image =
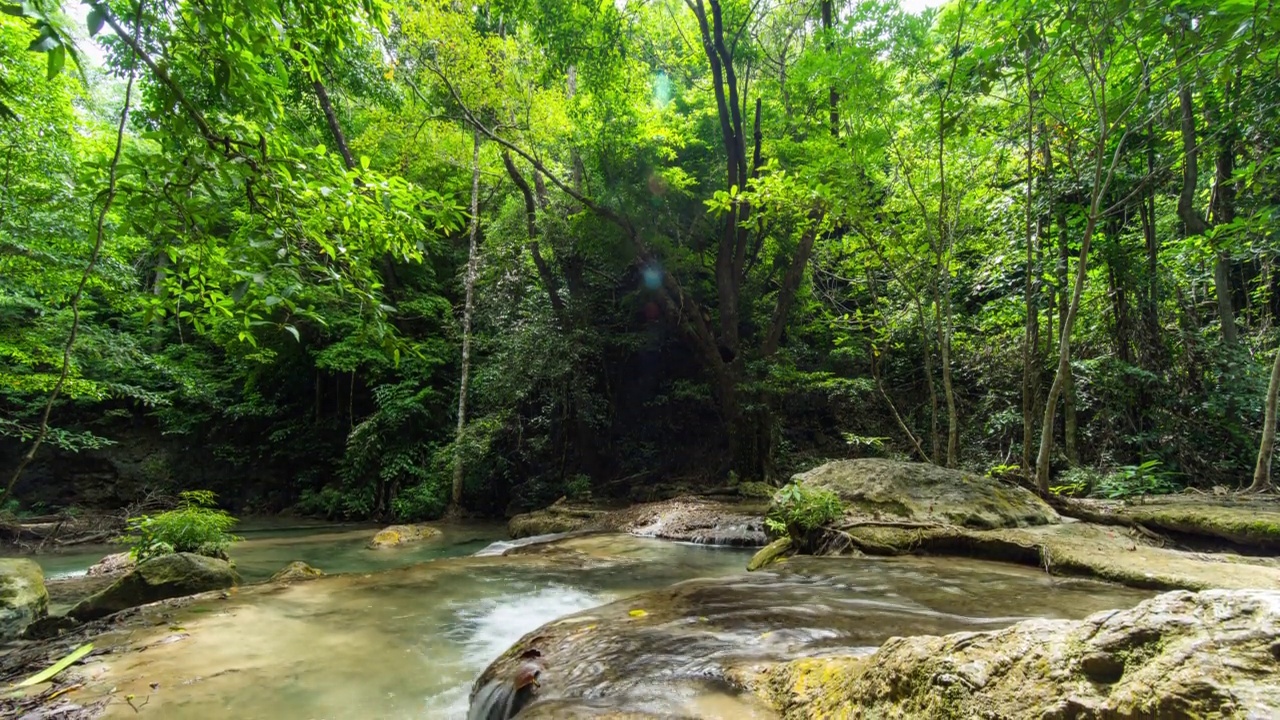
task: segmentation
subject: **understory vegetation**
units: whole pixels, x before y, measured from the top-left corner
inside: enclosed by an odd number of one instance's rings
[[[951,0],[931,8],[885,0],[569,0],[272,2],[268,0],[0,0],[0,498],[23,512],[122,507],[149,493],[209,488],[235,513],[293,511],[336,518],[425,519],[456,509],[495,516],[557,501],[641,498],[703,487],[781,485],[792,472],[829,458],[881,455],[1004,475],[1045,492],[1101,496],[1269,488],[1275,422],[1280,264],[1280,13],[1261,0]],[[140,557],[165,547],[205,551],[227,541],[228,520],[203,493],[133,527]],[[839,511],[823,498],[795,498],[777,533]],[[198,534],[178,537],[165,528],[183,513]]]

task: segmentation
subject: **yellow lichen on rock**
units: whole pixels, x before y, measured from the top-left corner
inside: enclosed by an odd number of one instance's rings
[[[393,547],[432,538],[441,534],[438,529],[426,524],[416,524],[412,525],[396,525],[390,526],[377,533],[367,546],[374,549]]]

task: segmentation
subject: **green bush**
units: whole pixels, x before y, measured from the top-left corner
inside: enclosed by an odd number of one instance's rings
[[[439,482],[427,481],[401,490],[392,501],[393,514],[396,520],[407,522],[439,518],[444,513],[447,503],[446,491]]]
[[[844,512],[843,504],[837,495],[829,490],[809,487],[790,482],[776,493],[765,520],[766,528],[775,536],[787,536],[798,542],[803,542],[813,531],[841,518]]]
[[[1050,486],[1050,492],[1056,495],[1071,497],[1082,497],[1088,495],[1103,482],[1105,475],[1092,468],[1081,466],[1071,468],[1061,474],[1056,485]]]
[[[1163,469],[1161,461],[1152,459],[1135,466],[1122,466],[1102,478],[1093,489],[1094,495],[1109,499],[1122,499],[1135,496],[1168,494],[1177,492],[1180,488],[1172,473]]]
[[[590,476],[583,474],[578,474],[568,480],[565,484],[565,493],[569,500],[577,502],[585,502],[591,500],[592,496],[592,484]]]
[[[139,562],[161,555],[177,552],[189,552],[214,557],[225,557],[225,549],[241,538],[227,533],[237,522],[236,518],[215,507],[216,495],[210,491],[197,490],[180,492],[180,504],[177,508],[155,515],[146,515],[128,519],[127,534],[119,540],[130,545],[130,553]]]

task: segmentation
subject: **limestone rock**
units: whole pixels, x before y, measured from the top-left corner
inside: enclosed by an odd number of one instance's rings
[[[1273,718],[1280,708],[1280,591],[1215,590],[1198,593],[1171,592],[1144,602],[1130,610],[1101,612],[1081,621],[1029,620],[1000,631],[891,639],[871,656],[801,659],[771,668],[751,684],[788,718],[988,718],[992,720],[1039,718],[1086,720],[1109,718],[1176,720],[1211,717],[1236,718]]]
[[[0,642],[20,635],[26,627],[46,615],[49,598],[44,582],[43,573],[39,565],[31,560],[23,558],[0,558]]]
[[[433,538],[440,534],[439,530],[429,525],[423,524],[414,524],[410,525],[392,525],[378,532],[368,544],[369,548],[376,549],[394,547]]]
[[[121,552],[107,555],[87,570],[86,574],[91,577],[113,576],[127,571],[136,566],[136,561],[130,552]]]
[[[82,601],[69,611],[68,615],[82,622],[100,618],[129,608],[162,600],[232,587],[240,582],[239,576],[227,561],[189,553],[174,553],[149,559],[101,591]]]
[[[851,549],[874,555],[922,554],[951,555],[1012,562],[1041,567],[1054,574],[1091,576],[1135,587],[1160,590],[1180,589],[1201,590],[1217,588],[1240,589],[1280,589],[1280,566],[1265,558],[1254,558],[1222,553],[1187,553],[1154,546],[1148,538],[1128,533],[1124,528],[1075,522],[1036,527],[981,530],[952,527],[914,529],[868,526],[846,528],[840,539]]]
[[[1273,554],[1280,550],[1280,503],[1260,500],[1222,499],[1200,496],[1165,496],[1122,506],[1115,510],[1116,514],[1132,519],[1154,530],[1178,535],[1219,540],[1233,545],[1260,550]]]
[[[324,572],[305,563],[300,561],[294,561],[277,572],[270,578],[270,582],[289,582],[303,580],[309,580],[325,576]]]
[[[544,509],[518,515],[510,519],[508,529],[511,536],[517,538],[577,531],[625,532],[637,535],[695,543],[754,547],[763,546],[767,541],[763,526],[764,504],[759,502],[729,503],[715,501],[699,497],[685,496],[668,500],[639,504],[612,511],[596,507],[558,503]]]
[[[869,458],[829,462],[792,478],[800,484],[831,490],[841,498],[852,518],[889,521],[928,522],[984,529],[1031,526],[1057,523],[1061,519],[1051,507],[1028,490],[1003,483],[994,479],[926,464]]]
[[[596,529],[597,522],[606,515],[606,511],[596,508],[558,503],[549,507],[513,516],[508,522],[508,532],[511,537],[516,539],[588,529]]]

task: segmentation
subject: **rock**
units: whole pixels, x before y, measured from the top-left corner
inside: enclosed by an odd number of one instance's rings
[[[7,640],[18,636],[31,624],[47,614],[49,598],[40,566],[34,561],[23,558],[0,558],[0,641]]]
[[[747,567],[747,571],[755,571],[768,566],[784,558],[792,548],[792,540],[788,537],[783,537],[772,542],[757,552],[749,561]]]
[[[29,625],[21,636],[25,640],[44,640],[57,637],[81,624],[74,619],[66,616],[51,615],[42,618]]]
[[[568,505],[558,503],[546,508],[516,515],[508,521],[508,534],[515,539],[570,532],[588,529],[604,529],[596,527],[599,520],[607,514],[606,510],[585,506]]]
[[[1140,588],[1163,590],[1175,589],[1248,588],[1280,589],[1280,565],[1273,560],[1217,553],[1211,554],[1181,552],[1153,546],[1145,536],[1129,534],[1124,528],[1076,522],[1037,527],[978,530],[955,527],[909,529],[871,526],[845,528],[837,543],[826,546],[829,552],[845,547],[873,555],[925,554],[952,555],[1011,562],[1041,567],[1054,574],[1091,576]]]
[[[611,514],[607,519],[610,528],[636,535],[703,544],[760,547],[768,542],[763,523],[764,506],[760,504],[730,504],[687,496],[665,501],[634,506]]]
[[[289,582],[303,580],[309,580],[325,576],[324,572],[305,563],[300,561],[294,561],[274,574],[270,579],[270,582]]]
[[[892,638],[871,656],[802,659],[778,665],[746,681],[788,718],[1047,718],[1081,720],[1120,718],[1176,720],[1211,717],[1276,718],[1280,704],[1280,591],[1215,590],[1198,593],[1172,592],[1144,602],[1130,610],[1101,612],[1083,620],[1029,620],[1000,631]]]
[[[136,561],[130,552],[121,552],[108,555],[87,570],[86,575],[93,577],[113,576],[124,572],[136,566]]]
[[[623,509],[610,511],[596,507],[558,503],[544,509],[515,516],[509,522],[508,530],[513,538],[517,538],[580,531],[623,532],[643,536],[706,544],[746,546],[763,546],[767,541],[763,526],[763,517],[766,507],[761,503],[727,503],[708,500],[704,498],[686,496],[664,501],[634,505]]]
[[[830,462],[793,477],[794,482],[834,491],[846,505],[847,512],[852,519],[944,524],[983,529],[1019,527],[1060,523],[1059,515],[1047,504],[1028,490],[1003,483],[995,479],[926,464],[868,458]]]
[[[541,664],[539,696],[518,717],[572,717],[569,707],[653,712],[663,717],[777,717],[771,713],[680,714],[688,705],[663,706],[659,699],[734,694],[728,673],[810,656],[871,651],[895,635],[943,634],[965,630],[996,630],[1037,612],[1078,619],[1102,608],[1134,605],[1150,594],[1082,580],[1051,584],[1038,571],[972,561],[864,558],[850,559],[795,557],[768,570],[734,577],[696,579],[645,592],[554,620],[523,636],[480,675],[472,691],[481,708],[491,704],[533,654]]]
[[[440,531],[432,526],[424,524],[415,524],[411,525],[392,525],[378,532],[369,543],[367,547],[374,549],[393,547],[424,540],[440,535]]]
[[[69,616],[82,622],[97,619],[133,607],[167,599],[209,591],[229,588],[239,583],[239,577],[228,561],[187,553],[174,553],[149,559],[101,591],[80,602],[68,612]]]
[[[1149,528],[1177,536],[1224,541],[1229,544],[1273,554],[1280,550],[1280,505],[1273,501],[1225,500],[1200,496],[1165,496],[1115,508],[1114,513],[1140,523]]]

